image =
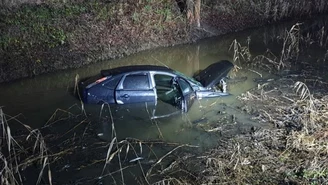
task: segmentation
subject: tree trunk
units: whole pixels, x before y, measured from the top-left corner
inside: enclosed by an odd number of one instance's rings
[[[201,0],[195,0],[195,18],[197,27],[200,27],[200,14],[201,4]]]
[[[194,21],[194,10],[193,12],[194,8],[194,4],[193,0],[186,0],[187,9],[186,13],[187,17],[187,21],[188,20],[190,25],[192,25]]]
[[[201,4],[201,0],[186,0],[187,10],[187,19],[189,20],[189,24],[191,24],[195,23],[197,27],[200,27],[200,14]]]

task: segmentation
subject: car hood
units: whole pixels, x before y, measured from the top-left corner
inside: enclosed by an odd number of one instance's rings
[[[205,69],[199,72],[198,74],[194,75],[194,79],[195,79],[201,83],[205,88],[210,88],[219,83],[222,78],[226,77],[229,72],[233,67],[234,66],[231,62],[226,60],[223,60],[212,64]]]

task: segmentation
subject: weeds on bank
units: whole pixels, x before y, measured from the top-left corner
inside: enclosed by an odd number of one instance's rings
[[[254,119],[265,124],[271,124],[277,128],[270,130],[266,129],[254,128],[247,134],[235,136],[227,141],[219,141],[220,146],[200,156],[193,156],[183,161],[178,161],[172,169],[162,176],[180,179],[179,177],[184,176],[183,181],[188,184],[307,184],[328,184],[328,178],[328,108],[327,104],[328,96],[315,97],[308,86],[299,80],[298,76],[290,76],[262,84],[255,88],[243,94],[239,98],[246,105],[240,109],[254,115]],[[239,64],[244,62],[255,67],[259,67],[275,72],[284,68],[290,67],[291,60],[297,60],[301,50],[300,45],[306,45],[307,40],[301,35],[300,24],[295,24],[290,30],[285,33],[281,55],[277,56],[269,51],[262,55],[247,59],[251,55],[248,48],[242,46],[235,40],[230,47],[233,51],[234,63]]]
[[[262,170],[257,172],[251,171],[253,179],[255,174],[262,176],[270,175],[265,172],[267,168],[274,169],[275,176],[267,178],[271,181],[266,183],[272,184],[281,183],[283,178],[285,183],[297,183],[324,184],[328,182],[327,166],[328,148],[327,142],[328,137],[327,126],[328,119],[327,115],[328,111],[326,103],[328,97],[315,98],[305,83],[298,81],[294,82],[290,77],[285,79],[283,78],[278,81],[261,85],[257,90],[243,94],[240,99],[245,102],[251,103],[252,109],[257,111],[256,119],[265,123],[271,123],[280,129],[271,131],[272,136],[268,141],[270,142],[280,140],[281,142],[278,146],[270,144],[262,152],[266,152],[270,156],[271,160],[265,160],[265,158],[248,151],[245,156],[253,155],[262,162]],[[296,24],[285,34],[280,59],[270,52],[260,56],[256,56],[253,60],[258,60],[257,67],[262,66],[266,66],[268,70],[275,67],[279,70],[287,66],[286,64],[292,60],[297,60],[300,50],[301,41],[306,42],[302,45],[306,45],[309,39],[305,39],[300,33],[300,24]],[[253,139],[255,132],[248,141],[252,146],[255,142],[258,146],[258,138],[254,141]],[[319,39],[319,46],[323,46],[323,39]],[[255,177],[255,181],[250,182],[264,182]],[[274,161],[272,164],[263,164],[270,161]],[[246,183],[245,179],[239,182]],[[244,169],[242,172],[247,174]],[[246,144],[245,147],[250,147]]]
[[[175,166],[168,172],[162,175],[183,180],[188,184],[289,184],[293,183],[308,184],[324,184],[328,183],[328,143],[328,117],[327,96],[320,98],[314,98],[305,84],[301,82],[294,82],[289,79],[283,79],[270,85],[264,86],[246,93],[239,97],[247,106],[255,111],[255,119],[262,123],[275,125],[278,128],[267,130],[269,129],[254,128],[248,133],[242,135],[238,135],[228,140],[219,141],[219,146],[201,155],[189,157],[183,161],[177,160]],[[186,178],[181,179],[182,175]]]
[[[163,32],[175,16],[174,6],[171,1],[163,1],[159,2],[142,0],[144,1],[133,2],[133,5],[123,2],[88,2],[78,3],[72,2],[64,3],[54,2],[46,4],[36,5],[26,4],[10,9],[3,8],[0,14],[3,18],[4,29],[0,30],[2,34],[0,34],[0,49],[6,51],[14,49],[21,50],[36,50],[41,49],[45,50],[66,44],[73,44],[70,48],[74,48],[74,43],[81,42],[85,42],[85,38],[82,38],[78,35],[79,31],[84,31],[92,26],[97,32],[101,31],[105,28],[110,30],[116,27],[123,25],[123,30],[129,31],[129,33],[123,33],[128,36],[134,32],[139,32],[140,26],[144,27],[144,23],[151,33],[154,29]],[[111,38],[104,38],[104,33],[98,38],[104,42],[111,42]],[[13,28],[16,32],[10,32]],[[139,35],[131,35],[136,38]],[[82,41],[74,39],[84,39]]]
[[[271,122],[281,128],[284,128],[290,131],[286,135],[284,152],[283,150],[284,162],[292,162],[290,160],[294,160],[299,165],[295,165],[293,170],[295,170],[288,175],[295,174],[288,178],[303,182],[315,182],[321,184],[327,183],[328,176],[324,172],[319,175],[319,172],[323,172],[327,171],[327,161],[326,159],[328,154],[327,135],[327,124],[328,119],[327,114],[328,110],[326,104],[327,97],[319,98],[321,99],[314,98],[305,84],[301,82],[295,82],[294,87],[297,94],[284,90],[284,95],[279,97],[272,94],[271,96],[267,96],[268,99],[259,99],[263,103],[264,102],[265,107],[259,108],[260,115],[258,118],[265,122]],[[318,174],[313,178],[308,178],[310,173]],[[292,86],[291,82],[284,81],[285,84],[290,84],[290,88]],[[298,176],[294,175],[300,172]],[[270,105],[267,101],[271,101]]]
[[[290,68],[290,63],[298,60],[301,50],[301,41],[305,41],[304,36],[301,35],[301,23],[297,23],[291,27],[290,30],[286,30],[280,37],[282,37],[282,48],[280,53],[276,54],[272,53],[269,49],[264,54],[255,56],[253,57],[250,51],[249,44],[250,46],[250,38],[247,39],[247,46],[243,46],[236,40],[233,41],[230,47],[231,51],[233,48],[233,62],[236,64],[241,65],[241,63],[245,63],[252,66],[257,68],[261,68],[270,72],[275,72],[279,71],[283,69]]]
[[[58,25],[54,21],[59,12],[56,12],[49,7],[36,7],[27,5],[22,7],[19,11],[13,11],[6,10],[5,15],[1,15],[4,17],[4,24],[8,27],[15,27],[17,30],[15,35],[9,35],[12,33],[4,33],[0,40],[2,40],[1,49],[13,49],[14,46],[20,49],[31,49],[39,47],[43,47],[52,48],[62,44],[66,43],[67,35],[65,31]],[[20,33],[24,36],[16,35]]]
[[[229,50],[233,50],[233,59],[232,59],[235,64],[239,64],[244,61],[249,62],[251,60],[252,56],[249,50],[249,44],[250,40],[248,40],[248,45],[246,46],[241,46],[241,44],[235,39],[230,46]]]
[[[214,9],[218,12],[224,15],[228,15],[236,17],[243,16],[249,17],[260,21],[264,19],[271,21],[275,21],[282,20],[295,16],[309,15],[315,13],[323,13],[327,11],[328,3],[324,0],[309,0],[311,1],[303,0],[292,0],[288,1],[272,0],[265,0],[257,1],[253,0],[249,1],[238,0],[234,1],[225,0],[218,2],[220,3],[215,3],[209,0],[207,0],[203,3],[210,8]]]
[[[300,41],[301,37],[300,32],[300,23],[296,23],[298,24],[293,25],[291,29],[290,30],[286,32],[286,36],[285,36],[283,45],[281,53],[280,60],[278,68],[278,70],[281,68],[285,67],[284,61],[288,61],[293,59],[294,57],[296,61],[297,60],[299,55],[300,49]]]

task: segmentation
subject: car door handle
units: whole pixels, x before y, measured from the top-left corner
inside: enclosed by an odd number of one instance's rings
[[[127,94],[125,94],[119,97],[123,98],[129,98],[129,95]]]

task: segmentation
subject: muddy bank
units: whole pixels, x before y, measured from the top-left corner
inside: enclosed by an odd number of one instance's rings
[[[280,2],[268,0],[257,4],[241,1],[222,1],[218,2],[202,1],[200,8],[200,27],[197,27],[197,9],[192,1],[180,1],[168,0],[159,2],[155,1],[141,0],[139,1],[116,1],[82,2],[69,1],[65,3],[57,2],[46,3],[41,1],[35,4],[31,3],[8,7],[1,7],[0,36],[0,82],[4,82],[70,68],[76,68],[102,60],[122,57],[144,50],[153,48],[193,42],[202,38],[233,32],[293,18],[307,17],[327,12],[328,2],[322,1],[302,1]]]

